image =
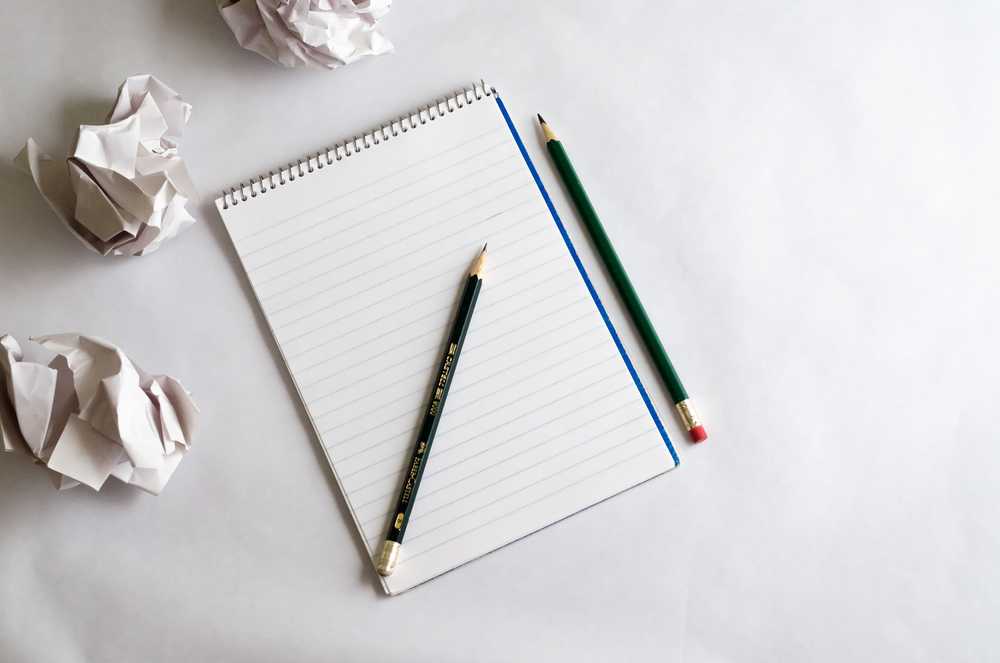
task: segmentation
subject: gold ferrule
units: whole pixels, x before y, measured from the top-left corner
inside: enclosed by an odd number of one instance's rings
[[[387,540],[384,542],[376,563],[376,569],[379,575],[384,577],[389,576],[393,573],[398,560],[401,544],[397,542]]]
[[[686,399],[675,404],[675,406],[684,423],[687,430],[690,430],[698,426],[703,425],[690,399]]]

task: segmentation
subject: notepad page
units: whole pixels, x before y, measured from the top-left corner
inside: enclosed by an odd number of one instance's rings
[[[387,591],[396,594],[674,467],[674,461],[494,99],[487,97],[226,210],[219,201],[221,214],[370,554],[377,555],[406,467],[444,340],[470,263],[486,241],[489,245],[484,284],[414,507],[396,572],[383,582]]]

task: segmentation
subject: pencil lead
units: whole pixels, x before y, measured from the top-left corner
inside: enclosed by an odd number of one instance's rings
[[[479,255],[473,261],[469,274],[472,276],[476,276],[482,278],[482,273],[483,273],[486,260],[486,252],[487,246],[485,243]]]
[[[546,142],[558,140],[557,137],[552,128],[544,119],[540,114],[536,114],[540,123],[540,127],[545,138]]]

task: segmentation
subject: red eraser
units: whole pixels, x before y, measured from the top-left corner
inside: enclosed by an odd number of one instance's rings
[[[697,443],[706,440],[708,436],[704,426],[699,425],[692,428],[688,431],[691,441]]]

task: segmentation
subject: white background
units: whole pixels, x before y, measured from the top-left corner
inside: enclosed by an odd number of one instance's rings
[[[195,446],[162,496],[155,499],[112,482],[101,492],[56,493],[43,473],[13,455],[0,458],[0,658],[4,661],[731,661],[983,661],[995,657],[1000,609],[997,446],[1000,118],[998,4],[883,2],[399,2],[383,23],[398,52],[334,72],[286,71],[238,47],[210,0],[34,1],[5,6],[0,52],[0,155],[12,158],[30,135],[56,156],[70,150],[77,125],[102,121],[127,74],[154,72],[195,106],[182,148],[200,192],[200,224],[155,255],[134,259],[101,258],[86,251],[49,211],[26,177],[0,166],[0,332],[27,335],[79,330],[116,341],[147,369],[180,377],[203,408],[203,425]],[[712,439],[697,447],[677,439],[682,465],[675,471],[395,599],[382,596],[210,202],[222,187],[366,128],[482,75],[499,87],[551,191],[560,191],[531,122],[540,110],[561,133],[660,331],[707,420]],[[563,195],[555,203],[586,245]]]

